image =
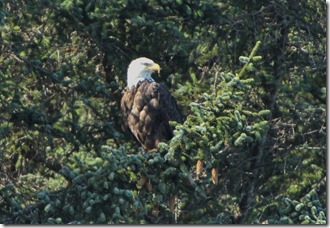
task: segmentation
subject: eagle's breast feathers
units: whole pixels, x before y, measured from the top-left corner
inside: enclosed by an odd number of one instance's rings
[[[144,149],[149,150],[157,148],[158,143],[162,141],[171,139],[173,135],[172,131],[173,131],[172,127],[169,125],[169,121],[173,121],[182,122],[178,112],[176,103],[174,99],[164,86],[155,82],[149,82],[146,80],[141,82],[135,87],[135,86],[125,91],[121,101],[121,107],[124,120],[124,127],[133,134],[136,139],[137,139]]]

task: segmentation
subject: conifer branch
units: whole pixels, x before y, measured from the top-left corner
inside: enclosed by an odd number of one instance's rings
[[[249,60],[249,61],[245,63],[245,64],[241,70],[237,77],[240,78],[242,77],[242,74],[243,76],[247,68],[251,62],[251,60],[255,55],[258,49],[261,44],[261,41],[257,41],[257,42],[250,54],[248,58]]]

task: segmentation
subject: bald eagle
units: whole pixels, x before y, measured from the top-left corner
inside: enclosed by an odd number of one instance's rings
[[[146,151],[156,151],[157,147],[160,142],[170,140],[173,136],[173,130],[168,121],[174,121],[181,123],[182,121],[177,108],[177,104],[174,98],[164,86],[156,82],[151,76],[154,72],[160,72],[160,66],[150,59],[143,57],[131,61],[127,71],[127,87],[121,99],[121,109],[123,117],[123,129],[131,132],[135,138]]]

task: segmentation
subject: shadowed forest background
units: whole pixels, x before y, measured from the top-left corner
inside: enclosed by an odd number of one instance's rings
[[[153,223],[206,224],[326,224],[326,2],[310,0],[216,0],[0,0],[0,223],[48,224]],[[172,123],[175,128],[175,136],[171,141],[160,144],[158,152],[145,154],[130,135],[125,135],[121,128],[120,100],[126,84],[126,71],[130,61],[141,56],[151,58],[162,67],[160,75],[154,75],[155,80],[166,85],[176,99],[184,120],[183,124]],[[177,206],[174,213],[168,208],[169,196],[177,194]],[[190,186],[184,182],[187,172],[191,173],[196,185]],[[143,182],[144,175],[148,177],[147,183]]]

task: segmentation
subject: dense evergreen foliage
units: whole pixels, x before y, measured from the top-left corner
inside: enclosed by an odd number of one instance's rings
[[[133,224],[156,223],[212,224],[326,224],[326,1],[268,0],[257,1],[245,0],[59,0],[0,0],[0,222],[7,224],[19,223],[78,224],[125,223]],[[177,100],[184,120],[184,124],[172,123],[176,133],[172,141],[160,143],[158,152],[145,154],[132,138],[122,132],[119,105],[122,91],[125,87],[127,66],[133,58],[145,56],[159,63],[162,69],[155,79],[165,84]],[[176,207],[173,212],[167,204],[176,196]],[[196,184],[190,185],[185,182],[189,171]]]

